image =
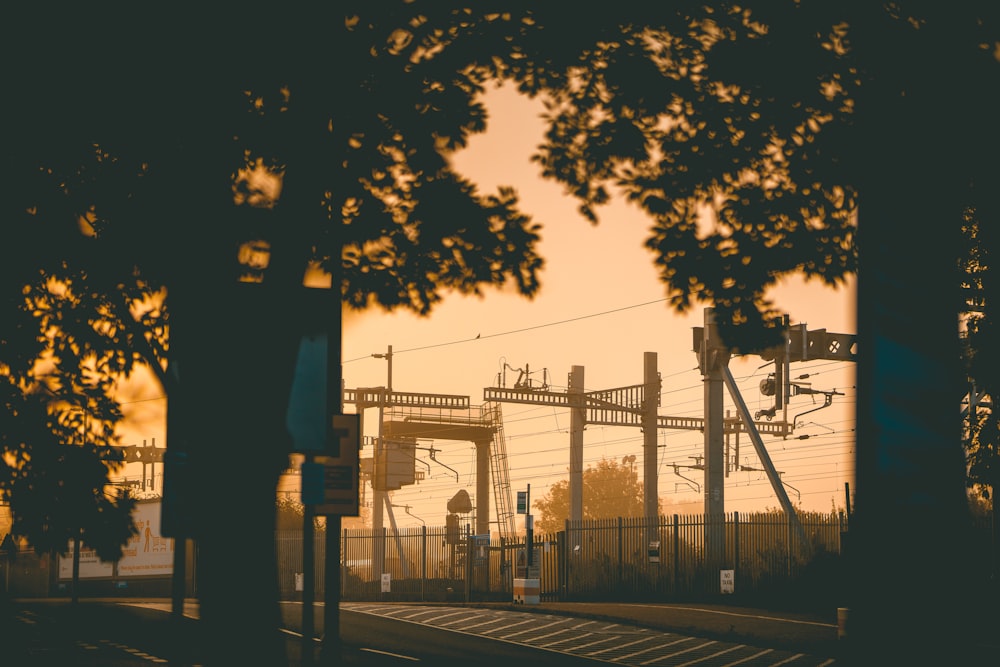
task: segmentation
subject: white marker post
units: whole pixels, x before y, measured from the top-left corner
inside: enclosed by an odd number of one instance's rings
[[[518,492],[517,510],[519,514],[525,514],[526,544],[525,562],[524,566],[518,564],[514,580],[514,602],[522,604],[538,604],[540,600],[540,576],[532,576],[535,571],[533,552],[533,516],[530,512],[530,483],[526,492]]]

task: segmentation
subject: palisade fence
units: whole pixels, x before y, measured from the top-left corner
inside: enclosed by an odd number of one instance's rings
[[[842,605],[841,596],[846,586],[843,558],[848,542],[848,518],[842,513],[799,513],[799,519],[809,544],[803,544],[783,512],[743,514],[732,512],[707,525],[703,515],[662,516],[654,522],[641,517],[567,522],[564,530],[551,534],[534,534],[533,544],[542,601],[647,601],[712,599],[722,594],[721,571],[732,571],[732,598],[804,605]],[[461,532],[449,534],[444,527],[426,527],[394,531],[344,530],[341,536],[341,600],[351,601],[513,601],[513,577],[523,575],[526,556],[524,537],[510,542]],[[276,536],[282,598],[302,598],[302,543],[300,531],[279,531]],[[977,523],[977,544],[968,564],[988,579],[996,542],[987,519]],[[324,541],[320,532],[316,540],[315,600],[324,599]],[[715,562],[707,563],[706,539],[722,540],[723,546],[714,550]]]

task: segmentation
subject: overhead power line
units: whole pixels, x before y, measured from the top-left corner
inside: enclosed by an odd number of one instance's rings
[[[609,310],[552,322],[500,332],[482,335],[478,334],[472,337],[445,342],[410,348],[394,351],[398,354],[454,345],[504,336],[565,324],[592,318],[604,316],[628,310],[664,302],[669,299],[663,298],[655,300]],[[369,358],[370,354],[345,361],[342,363],[349,363]]]

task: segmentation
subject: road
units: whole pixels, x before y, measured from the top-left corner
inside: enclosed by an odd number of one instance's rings
[[[729,667],[736,664],[751,667],[774,667],[791,664],[800,667],[828,666],[837,663],[829,652],[812,655],[787,642],[750,642],[732,630],[723,633],[674,631],[635,623],[630,619],[651,613],[663,616],[665,605],[568,605],[557,613],[548,613],[543,607],[512,610],[509,606],[451,607],[442,605],[351,603],[341,613],[363,614],[368,620],[388,618],[416,627],[424,637],[432,630],[460,636],[492,640],[490,653],[498,646],[511,644],[533,648],[546,653],[544,664],[569,664],[666,665],[696,664],[700,667]],[[825,634],[835,638],[837,629],[826,624],[816,623]],[[735,628],[736,614],[728,613],[723,617],[730,628]],[[697,611],[690,608],[672,607],[688,617]],[[771,624],[786,620],[773,616],[763,620]],[[751,620],[750,614],[743,614],[743,620]],[[441,641],[456,641],[445,636]],[[788,619],[799,626],[804,623]],[[783,649],[776,644],[789,644]],[[619,615],[617,620],[607,616]],[[835,645],[828,643],[827,651]]]
[[[551,613],[543,608],[519,608],[512,605],[461,606],[381,603],[342,603],[341,608],[341,664],[375,666],[443,665],[552,667],[606,664],[629,665],[696,665],[700,667],[758,667],[786,665],[793,667],[828,667],[836,664],[836,626],[809,620],[663,605],[568,605]],[[75,608],[66,600],[17,600],[3,630],[4,667],[34,667],[43,665],[104,666],[110,667],[160,664],[199,665],[192,644],[181,639],[192,631],[197,615],[197,603],[187,604],[186,619],[173,619],[168,600],[81,600]],[[300,604],[283,604],[290,667],[312,664],[301,657],[302,647],[311,645],[300,636]],[[676,631],[663,626],[672,618],[705,627]],[[798,631],[823,640],[809,645],[807,638],[793,641]],[[316,625],[322,628],[322,608],[317,606]],[[238,629],[234,629],[232,641],[239,641]],[[781,624],[776,630],[757,630]]]

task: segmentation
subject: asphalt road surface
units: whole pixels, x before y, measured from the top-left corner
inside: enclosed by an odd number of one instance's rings
[[[837,664],[837,625],[821,620],[735,609],[686,607],[673,605],[544,605],[528,607],[501,604],[476,606],[419,604],[342,603],[338,665],[455,665],[515,667],[612,664],[623,665],[696,665],[700,667],[828,666]],[[183,639],[197,621],[197,603],[186,605],[185,620],[171,617],[169,600],[83,600],[75,607],[65,600],[25,600],[16,602],[1,619],[3,667],[32,667],[44,665],[102,666],[169,665],[199,665],[193,644]],[[302,639],[300,604],[283,604],[289,667],[318,664],[320,640]],[[316,628],[323,628],[322,606],[316,607]],[[236,629],[231,641],[240,641]]]

